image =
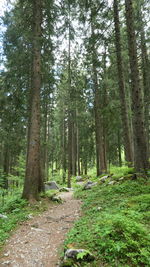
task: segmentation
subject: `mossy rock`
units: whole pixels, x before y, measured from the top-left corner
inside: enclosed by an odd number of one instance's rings
[[[90,262],[95,260],[95,256],[94,255],[90,253],[90,251],[83,249],[75,249],[71,248],[73,249],[68,249],[66,250],[64,260],[66,260],[70,259],[74,260],[74,264],[76,262],[83,262],[81,261],[85,262],[83,261],[88,262]]]

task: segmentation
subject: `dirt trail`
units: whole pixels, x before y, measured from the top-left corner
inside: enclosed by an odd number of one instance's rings
[[[51,207],[45,212],[31,219],[18,228],[8,241],[1,255],[0,260],[0,267],[6,266],[15,267],[54,267],[58,266],[59,254],[66,234],[71,227],[72,227],[73,223],[79,216],[81,201],[74,199],[72,192],[60,193],[60,196],[65,200],[63,204],[55,205]]]

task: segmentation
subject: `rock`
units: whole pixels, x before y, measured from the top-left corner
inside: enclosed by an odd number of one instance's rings
[[[5,253],[4,256],[7,257],[8,257],[10,253],[8,252],[9,253]]]
[[[69,259],[73,259],[75,261],[83,261],[90,262],[95,260],[94,254],[93,256],[89,251],[88,251],[84,249],[67,249],[65,253],[64,259],[65,261]]]
[[[28,219],[32,219],[33,217],[32,213],[31,215],[30,213],[27,217]]]
[[[106,176],[104,176],[99,179],[100,182],[104,183],[109,177],[108,175]]]
[[[48,181],[47,183],[46,181],[45,187],[45,191],[51,190],[54,189],[59,189],[59,187],[55,181]]]
[[[45,191],[51,190],[48,188],[50,188],[49,185],[45,184],[44,187]]]
[[[82,182],[83,180],[84,179],[80,176],[76,176],[76,181],[78,182]]]
[[[87,190],[92,188],[92,187],[97,185],[97,182],[88,181],[85,185],[84,184],[83,190]]]
[[[4,219],[8,219],[8,217],[6,215],[0,214],[0,218]]]
[[[11,263],[11,261],[6,261],[0,264],[4,265],[10,265]]]
[[[57,196],[55,195],[51,197],[51,200],[59,203],[62,203],[63,201],[60,196]]]
[[[34,230],[38,232],[44,232],[44,230],[43,229],[35,228],[31,228]]]
[[[124,177],[122,177],[117,180],[122,181],[124,180]]]
[[[70,192],[70,188],[63,187],[59,189],[59,192]]]
[[[34,228],[39,228],[39,224],[37,223],[35,223],[30,226]]]
[[[108,185],[111,185],[115,184],[115,181],[112,181],[108,182]]]

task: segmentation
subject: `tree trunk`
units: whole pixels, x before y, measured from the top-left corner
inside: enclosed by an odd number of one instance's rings
[[[121,152],[121,144],[120,131],[118,131],[118,157],[119,167],[123,166],[122,165],[122,161]]]
[[[72,103],[72,96],[71,79],[71,50],[70,52],[71,46],[71,41],[70,34],[71,36],[70,21],[70,3],[68,3],[69,16],[68,14],[69,25],[68,44],[68,91],[69,95],[68,112],[68,186],[70,189],[71,185],[72,167],[72,149],[73,145],[72,143],[73,125],[73,120]]]
[[[143,103],[142,94],[140,86],[139,72],[138,65],[137,52],[136,39],[134,26],[133,9],[132,4],[132,0],[125,0],[126,14],[127,31],[128,35],[128,42],[129,56],[130,64],[131,76],[132,98],[132,106],[133,126],[134,148],[134,166],[136,171],[142,171],[146,172],[149,166],[148,161],[147,144],[146,139],[146,135],[144,125]]]
[[[65,113],[65,108],[63,112],[64,113],[63,120],[62,135],[62,162],[63,178],[63,183],[65,183],[66,179],[66,152],[67,154],[66,147],[66,128]]]
[[[150,136],[150,113],[149,115],[150,107],[150,74],[149,76],[150,70],[150,63],[148,57],[146,44],[144,28],[142,15],[140,9],[139,13],[140,25],[140,35],[141,47],[142,65],[143,84],[144,92],[144,114],[146,131],[146,135],[148,150],[148,154],[150,151],[150,146],[149,142]]]
[[[49,147],[48,147],[50,143],[50,115],[48,115],[47,128],[47,146],[46,161],[46,179],[48,182],[49,176]]]
[[[23,198],[27,199],[31,201],[38,200],[38,193],[44,189],[42,177],[41,173],[40,146],[40,98],[41,76],[41,38],[42,32],[41,34],[42,12],[42,5],[41,0],[34,0],[32,8],[33,8],[33,69],[32,74],[31,97],[31,111],[29,120],[30,122],[29,128],[28,143],[27,159],[26,166],[26,171],[24,187],[23,192]]]
[[[105,164],[105,159],[104,155],[105,153],[103,149],[103,132],[102,117],[101,112],[100,95],[97,77],[97,72],[96,67],[97,57],[95,49],[95,45],[93,41],[92,44],[92,67],[93,75],[94,93],[94,103],[95,121],[95,129],[96,145],[96,149],[97,167],[97,175],[98,177],[101,173],[105,172],[106,167]],[[94,26],[92,12],[91,10],[91,29],[93,38],[92,38],[94,41]]]
[[[71,119],[72,115],[71,117],[71,112],[69,112],[68,123],[68,185],[69,189],[71,187],[71,183],[72,169],[72,124]]]
[[[43,115],[44,119],[43,132],[43,140],[42,155],[42,172],[43,180],[46,181],[47,181],[47,156],[48,150],[47,145],[48,145],[47,141],[48,137],[48,107],[47,102],[45,102],[44,113],[44,117]]]
[[[128,111],[126,101],[125,86],[123,68],[123,63],[121,49],[120,27],[119,20],[118,1],[119,0],[114,0],[114,13],[115,33],[115,40],[116,52],[117,60],[118,78],[119,92],[120,96],[121,110],[122,123],[123,133],[124,144],[125,154],[125,158],[128,163],[128,164],[130,167],[133,161],[133,151],[131,137],[131,132],[128,115]]]
[[[72,137],[72,175],[75,176],[76,176],[77,170],[77,135],[76,120],[76,110],[74,110],[73,113],[73,122]]]
[[[5,189],[8,189],[8,178],[10,161],[10,156],[8,144],[7,143],[4,147],[4,161],[3,166],[4,178],[3,185]]]
[[[80,152],[79,139],[79,130],[78,121],[77,123],[77,165],[78,173],[79,177],[81,173],[80,166]],[[78,115],[78,112],[77,113]]]

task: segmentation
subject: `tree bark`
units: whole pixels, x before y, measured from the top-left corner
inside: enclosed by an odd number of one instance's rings
[[[122,161],[121,152],[121,143],[120,132],[118,129],[118,159],[119,167],[123,166],[122,165]]]
[[[62,176],[63,180],[63,183],[65,183],[66,179],[66,152],[67,154],[66,147],[66,128],[65,113],[65,107],[63,111],[63,115],[62,130],[62,163],[63,177]]]
[[[132,90],[131,94],[132,98],[132,108],[133,126],[134,148],[134,166],[136,171],[142,171],[146,172],[149,166],[148,159],[146,136],[144,125],[143,102],[141,89],[140,84],[139,71],[138,67],[137,50],[134,23],[132,0],[125,0],[126,15],[126,19],[128,38],[128,42],[129,58],[130,62],[131,78],[131,86]]]
[[[141,49],[142,67],[143,84],[144,92],[144,115],[146,131],[146,135],[148,150],[148,154],[150,151],[150,146],[149,142],[150,138],[150,113],[149,115],[150,107],[150,74],[149,76],[150,70],[150,63],[148,57],[147,49],[146,45],[146,41],[144,27],[143,23],[144,24],[141,12],[141,10],[139,10],[140,29],[140,35]]]
[[[40,98],[41,76],[41,40],[42,32],[41,34],[42,12],[42,4],[41,0],[34,0],[32,5],[33,15],[33,62],[31,92],[31,111],[29,120],[30,124],[29,126],[28,145],[25,180],[24,185],[23,194],[23,198],[33,201],[38,200],[38,193],[44,189],[41,171],[41,161],[40,156],[41,158],[40,141]]]
[[[72,96],[71,79],[71,41],[70,34],[71,36],[70,21],[70,4],[68,1],[68,13],[69,11],[68,18],[69,23],[68,46],[68,91],[69,95],[68,112],[68,186],[70,189],[71,185],[72,167],[73,167],[72,164],[73,146],[72,142],[73,126],[73,120],[72,103]]]
[[[97,73],[96,66],[97,58],[96,54],[94,41],[92,43],[92,66],[93,76],[94,94],[94,103],[95,121],[95,128],[96,146],[96,150],[97,168],[97,176],[101,175],[106,169],[105,162],[105,158],[104,153],[105,155],[103,144],[103,132],[102,117],[101,112],[100,95],[97,77]],[[94,25],[92,11],[91,9],[91,29],[92,39],[94,40]]]
[[[133,162],[133,151],[131,137],[131,132],[128,115],[128,111],[126,101],[125,85],[124,78],[123,67],[123,63],[121,49],[121,41],[120,32],[119,17],[118,4],[118,0],[114,0],[114,6],[113,4],[114,10],[114,14],[115,34],[115,39],[116,53],[117,59],[118,79],[119,91],[120,97],[121,109],[122,125],[123,131],[123,135],[125,154],[125,158],[129,166],[131,166]]]
[[[8,189],[8,177],[10,165],[10,154],[8,145],[7,143],[4,147],[4,159],[3,166],[4,178],[4,182],[3,180],[4,184],[4,188],[7,189]]]
[[[80,166],[80,152],[79,137],[79,129],[78,120],[77,122],[77,165],[78,173],[79,177],[81,173]],[[78,114],[78,109],[77,111],[77,116]]]
[[[76,176],[77,168],[77,136],[76,121],[76,110],[74,110],[73,113],[73,122],[72,137],[72,175],[75,176]]]
[[[43,117],[44,121],[43,126],[43,137],[42,144],[43,142],[42,149],[42,172],[43,180],[46,181],[47,181],[47,163],[48,147],[47,149],[48,141],[47,143],[48,135],[48,105],[46,100],[45,98],[44,112]]]

